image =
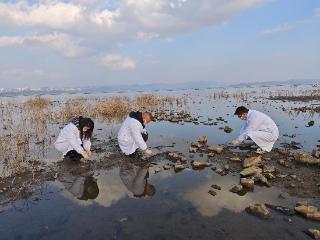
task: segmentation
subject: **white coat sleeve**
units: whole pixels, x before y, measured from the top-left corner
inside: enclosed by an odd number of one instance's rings
[[[90,139],[87,139],[83,140],[83,148],[86,150],[90,150],[91,148],[91,143]]]
[[[248,120],[242,128],[240,134],[240,136],[236,139],[241,142],[243,141],[248,137],[248,133],[251,131],[255,130],[263,121],[264,120],[255,114],[252,114]]]
[[[135,124],[136,123],[131,123],[130,126],[130,131],[131,135],[134,140],[134,141],[141,150],[146,150],[147,148],[147,146],[141,134],[141,131],[139,125]]]
[[[81,142],[80,137],[78,132],[74,131],[70,131],[70,134],[68,134],[67,140],[74,150],[80,154],[83,154],[84,152],[84,150],[82,146],[81,147]]]

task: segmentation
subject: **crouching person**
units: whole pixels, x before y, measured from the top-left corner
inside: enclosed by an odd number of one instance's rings
[[[153,115],[149,112],[137,112],[131,112],[122,124],[118,133],[118,143],[121,150],[125,155],[133,157],[137,154],[137,149],[141,149],[146,155],[152,155],[152,151],[147,148],[146,142],[148,138],[148,135],[144,126],[153,120]]]
[[[89,118],[85,118],[81,116],[72,119],[61,131],[54,145],[57,150],[63,153],[64,158],[71,159],[69,160],[77,161],[83,158],[87,160],[91,157],[91,141],[90,141],[94,127],[94,122]]]

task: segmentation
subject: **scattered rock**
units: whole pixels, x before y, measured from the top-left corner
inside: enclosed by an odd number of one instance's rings
[[[320,229],[310,229],[312,228],[308,229],[308,230],[304,232],[314,239],[320,239]]]
[[[197,152],[197,148],[193,147],[190,147],[189,150],[190,153],[196,153]]]
[[[223,151],[223,147],[221,146],[215,145],[210,146],[208,147],[208,151],[213,151],[219,153],[221,153]]]
[[[317,221],[320,221],[320,212],[316,207],[312,206],[304,205],[300,205],[295,208],[295,211],[302,215],[303,216],[309,219]]]
[[[271,209],[282,213],[288,216],[291,216],[295,214],[295,210],[294,209],[280,206],[278,206],[270,204],[265,204],[266,206],[267,207]]]
[[[218,190],[221,190],[221,187],[215,184],[214,184],[210,186],[212,187],[211,188]]]
[[[274,173],[275,171],[275,167],[271,165],[263,165],[263,173]]]
[[[181,164],[176,164],[174,167],[175,172],[178,172],[185,169],[187,167]]]
[[[230,192],[237,193],[238,193],[243,190],[243,186],[241,185],[237,185],[233,186],[230,190]]]
[[[279,161],[278,159],[278,164],[280,164],[282,166],[289,168],[290,167],[289,163],[285,160],[284,159],[280,159]]]
[[[308,127],[314,126],[314,123],[316,123],[312,120],[308,122]]]
[[[261,164],[261,156],[256,156],[258,157],[252,157],[244,159],[243,163],[243,167],[245,168],[253,166],[257,166]]]
[[[198,141],[198,142],[203,143],[203,144],[207,142],[208,140],[207,136],[200,136],[199,140]]]
[[[320,158],[320,150],[315,149],[312,151],[312,155],[317,158]]]
[[[187,161],[187,157],[185,156],[180,156],[180,161],[182,162],[186,162]]]
[[[302,151],[300,152],[299,153],[294,155],[294,160],[300,163],[310,164],[314,165],[312,164],[320,164],[320,159],[312,156]]]
[[[176,152],[169,152],[168,155],[168,157],[175,159],[178,159],[179,158],[179,154]]]
[[[208,193],[213,196],[216,196],[217,193],[213,190],[209,190]]]
[[[169,164],[165,164],[163,167],[164,170],[168,170],[172,168],[171,167]]]
[[[233,157],[229,159],[232,161],[239,162],[241,162],[241,159],[238,157]]]
[[[275,179],[275,176],[271,173],[264,173],[265,177],[269,180]]]
[[[229,133],[231,133],[233,129],[227,126],[225,126],[224,131],[224,132]]]
[[[270,212],[264,204],[253,204],[255,205],[250,205],[248,209],[249,213],[250,213],[257,216],[264,218],[271,218],[271,214]]]
[[[227,171],[231,170],[230,169],[230,166],[227,164],[224,165],[224,170]]]
[[[155,173],[157,173],[161,171],[162,169],[160,167],[156,167],[155,169]]]
[[[205,162],[194,161],[193,160],[191,164],[193,169],[202,169],[209,166],[209,164]]]
[[[259,173],[255,175],[255,179],[265,185],[269,187],[272,185],[268,182],[268,181],[266,177],[260,173]]]
[[[258,167],[254,166],[253,166],[246,168],[241,171],[240,174],[240,175],[244,177],[259,174],[257,173],[262,173],[262,169]]]
[[[253,179],[245,178],[241,178],[240,180],[240,184],[245,188],[250,189],[254,189],[254,181]]]
[[[192,147],[201,148],[203,145],[199,142],[192,142],[191,145]]]
[[[289,175],[285,174],[277,174],[276,177],[281,178],[285,178]]]
[[[211,158],[215,156],[215,154],[213,153],[208,153],[207,156],[209,158]]]

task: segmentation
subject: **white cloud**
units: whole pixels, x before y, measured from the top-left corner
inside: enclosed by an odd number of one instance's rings
[[[32,27],[35,28],[40,27],[53,31],[64,31],[69,33],[101,35],[102,34],[108,36],[119,35],[123,38],[129,39],[135,36],[136,32],[155,33],[165,37],[181,32],[185,32],[197,30],[207,26],[218,25],[222,24],[236,16],[245,10],[265,0],[231,0],[227,1],[215,0],[151,0],[121,0],[117,1],[113,10],[105,6],[112,1],[97,1],[77,0],[67,2],[63,1],[36,1],[31,4],[24,0],[15,3],[0,3],[0,26]]]
[[[273,28],[267,29],[261,32],[260,34],[263,35],[267,35],[283,32],[287,31],[293,28],[293,26],[288,23],[284,23],[282,24],[281,24]]]
[[[17,36],[0,36],[0,47],[18,46],[18,45],[30,47],[32,48],[49,49],[62,55],[69,58],[73,58],[81,56],[85,54],[86,50],[74,42],[68,35],[59,33],[52,33],[54,34],[39,35]]]
[[[133,60],[129,58],[124,57],[120,55],[114,54],[108,54],[101,58],[100,64],[106,66],[112,70],[118,71],[121,70],[130,70],[135,69],[137,65],[136,61]]]

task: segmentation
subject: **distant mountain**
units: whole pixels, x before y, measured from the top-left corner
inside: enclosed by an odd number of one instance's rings
[[[173,91],[174,90],[195,89],[214,88],[226,88],[231,87],[235,88],[252,87],[259,87],[278,86],[289,85],[293,86],[306,85],[311,85],[320,86],[320,79],[289,79],[291,80],[279,81],[255,82],[232,84],[217,83],[210,81],[189,82],[183,83],[164,83],[142,84],[124,85],[102,86],[89,86],[85,87],[65,88],[51,88],[47,87],[37,88],[28,88],[6,89],[0,88],[0,96],[14,96],[23,95],[27,96],[38,95],[46,95],[44,94],[58,95],[64,93],[91,93],[98,92],[96,93],[106,92],[104,93],[113,92],[152,91],[165,90]]]

